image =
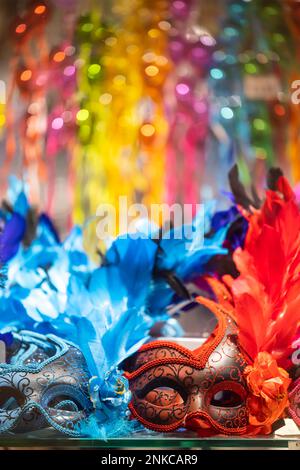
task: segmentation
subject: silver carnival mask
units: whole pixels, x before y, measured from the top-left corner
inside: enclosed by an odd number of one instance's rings
[[[27,331],[21,331],[13,334],[13,341],[6,349],[6,361],[0,364],[0,432],[27,433],[49,427],[53,428],[60,432],[75,436],[79,436],[78,424],[87,418],[93,410],[88,388],[90,376],[86,362],[80,350],[72,344],[53,335],[43,335]]]

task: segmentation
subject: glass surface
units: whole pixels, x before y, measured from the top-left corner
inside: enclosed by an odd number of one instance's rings
[[[257,448],[262,449],[285,449],[300,448],[300,438],[294,438],[270,436],[242,437],[219,437],[199,438],[193,433],[185,432],[181,432],[165,434],[150,434],[144,431],[127,437],[105,439],[75,438],[70,438],[58,436],[50,437],[39,437],[33,436],[27,437],[15,435],[13,436],[2,436],[0,439],[0,447],[8,448],[36,448],[43,447],[72,449],[81,448],[115,448],[166,449],[225,449],[253,449]]]

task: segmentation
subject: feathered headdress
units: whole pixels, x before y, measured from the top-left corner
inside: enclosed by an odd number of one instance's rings
[[[233,255],[234,262],[240,275],[235,279],[227,275],[223,277],[223,283],[211,278],[209,282],[216,296],[217,302],[199,297],[198,301],[214,311],[220,304],[237,325],[239,347],[249,359],[249,365],[245,370],[245,377],[249,386],[250,394],[248,399],[249,423],[256,427],[257,432],[269,432],[271,424],[281,416],[288,403],[288,395],[287,390],[291,381],[288,372],[292,367],[291,358],[292,344],[299,337],[300,317],[300,212],[293,192],[286,179],[278,172],[273,172],[272,189],[266,191],[266,198],[260,210],[249,204],[248,209],[239,207],[250,224],[243,248],[237,248]]]

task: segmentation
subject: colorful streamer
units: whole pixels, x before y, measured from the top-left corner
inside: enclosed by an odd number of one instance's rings
[[[111,203],[117,207],[119,195],[127,196],[129,204],[136,202],[161,202],[163,197],[164,159],[164,150],[167,126],[163,106],[162,88],[169,66],[165,53],[166,6],[160,7],[160,2],[135,1],[134,2],[115,2],[112,8],[111,24],[117,23],[117,28],[104,23],[98,7],[80,19],[77,34],[79,45],[79,59],[78,82],[82,97],[77,117],[80,145],[76,154],[76,167],[79,168],[76,189],[75,220],[82,221],[86,213],[95,214],[99,203]]]
[[[221,190],[227,189],[226,174],[234,162],[238,162],[244,184],[250,183],[251,172],[260,190],[264,189],[267,167],[279,164],[287,174],[292,173],[295,183],[300,180],[299,147],[299,106],[291,101],[291,88],[299,73],[299,4],[294,0],[276,1],[254,0],[250,2],[189,0],[114,0],[110,2],[95,0],[83,5],[75,0],[54,0],[50,2],[25,2],[13,26],[13,54],[5,115],[0,113],[0,127],[6,131],[6,154],[1,182],[4,188],[8,174],[13,172],[29,181],[31,203],[45,207],[63,229],[90,216],[96,216],[99,205],[105,203],[113,205],[118,213],[120,196],[126,196],[128,206],[133,203],[144,203],[148,208],[154,203],[195,203],[218,196]],[[60,34],[55,37],[50,32],[53,23]]]
[[[19,145],[22,158],[22,168],[26,170],[30,184],[31,196],[34,203],[39,203],[41,195],[41,186],[45,179],[46,171],[43,158],[44,148],[44,136],[46,124],[46,96],[47,68],[49,49],[45,31],[46,26],[50,18],[50,11],[45,2],[39,2],[30,5],[15,22],[13,29],[14,50],[10,65],[11,71],[11,79],[8,89],[6,118],[7,122],[6,155],[3,174],[4,182],[11,170],[11,166]],[[14,111],[13,102],[17,89],[23,105],[22,115],[19,119]]]

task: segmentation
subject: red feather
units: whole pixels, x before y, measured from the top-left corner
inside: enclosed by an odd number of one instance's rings
[[[235,306],[236,318],[239,330],[239,342],[253,360],[259,352],[266,351],[273,355],[280,365],[286,365],[291,349],[291,344],[296,338],[300,323],[300,212],[295,200],[294,194],[285,178],[281,177],[278,181],[278,191],[267,191],[266,200],[261,210],[254,212],[249,219],[249,228],[243,250],[237,249],[234,255],[234,260],[241,275],[232,284],[233,302]]]
[[[267,352],[272,355],[279,365],[287,369],[290,365],[290,357],[292,350],[292,343],[300,336],[300,211],[296,203],[294,194],[285,178],[281,177],[278,181],[277,191],[267,191],[265,203],[260,210],[253,210],[252,214],[248,213],[249,227],[244,248],[238,248],[234,254],[234,261],[240,274],[237,279],[233,279],[229,276],[224,276],[223,285],[216,279],[209,280],[209,284],[214,292],[218,303],[201,297],[196,299],[216,313],[220,307],[236,322],[238,329],[239,344],[254,362],[259,352]]]

